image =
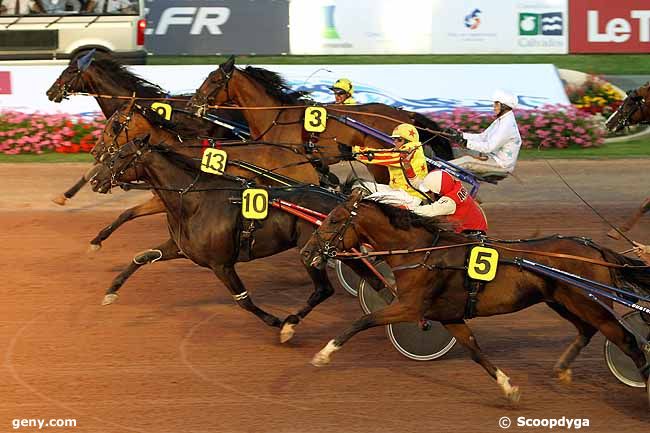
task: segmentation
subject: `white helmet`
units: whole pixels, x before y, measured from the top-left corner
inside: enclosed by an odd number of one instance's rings
[[[500,102],[500,103],[504,104],[513,109],[516,108],[518,98],[513,94],[507,91],[500,89],[494,91],[492,98],[492,101]]]

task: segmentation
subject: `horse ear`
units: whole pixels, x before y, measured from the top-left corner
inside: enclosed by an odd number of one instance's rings
[[[82,56],[78,58],[77,62],[77,66],[78,70],[83,72],[84,71],[88,69],[94,58],[95,52],[96,54],[96,49],[94,48],[92,49]]]
[[[221,66],[221,68],[224,72],[229,73],[233,70],[235,63],[235,56],[231,55]]]
[[[140,137],[140,141],[141,145],[144,145],[149,143],[150,142],[151,134],[149,133],[146,134]]]
[[[359,201],[364,196],[367,191],[363,188],[362,187],[358,187],[353,189],[350,195],[350,197],[348,201],[354,202],[355,201]]]

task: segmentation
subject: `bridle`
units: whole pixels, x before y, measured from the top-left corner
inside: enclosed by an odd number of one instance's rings
[[[638,111],[640,111],[641,117],[649,119],[638,122],[638,124],[648,124],[650,121],[650,113],[647,113],[648,106],[646,104],[646,98],[639,95],[637,90],[628,91],[628,95],[624,101],[622,107],[617,110],[620,114],[616,124],[613,130],[618,130],[630,126],[630,117]],[[624,111],[620,109],[625,107],[628,100],[631,101],[631,108]]]
[[[110,173],[110,179],[111,187],[118,186],[119,179],[132,167],[134,168],[136,175],[136,179],[139,179],[139,176],[137,167],[143,157],[152,151],[150,146],[143,140],[138,137],[122,146],[114,149],[112,152],[108,149],[103,153],[99,159],[102,164],[107,167]],[[118,161],[127,157],[127,156],[123,154],[125,150],[133,151],[131,148],[137,146],[137,149],[129,155],[132,158],[116,172],[114,169]],[[107,154],[109,157],[107,161],[104,160]]]
[[[343,206],[344,209],[348,212],[348,216],[345,222],[339,226],[337,230],[333,231],[322,231],[320,228],[313,233],[316,238],[318,243],[318,248],[316,254],[324,258],[328,259],[336,257],[338,252],[337,247],[341,244],[342,249],[345,250],[345,246],[343,242],[345,233],[352,224],[354,217],[357,216],[357,210],[363,198],[363,194],[360,194],[358,198],[353,202],[350,208]],[[333,236],[328,240],[326,240],[321,237],[321,233],[333,233]]]
[[[191,107],[196,108],[195,112],[198,116],[202,116],[208,111],[208,107],[210,103],[210,99],[214,99],[203,93],[200,88],[197,89],[193,98],[192,99]],[[224,89],[226,93],[226,102],[232,101],[229,91],[229,83],[234,71],[234,69],[228,73],[224,72],[220,69],[214,72],[215,73],[221,71],[223,77],[217,81],[214,82],[214,88],[211,93],[214,93]]]
[[[130,141],[129,136],[129,125],[133,114],[136,109],[144,110],[144,108],[134,103],[126,114],[119,110],[113,113],[107,122],[107,125],[111,123],[111,128],[105,128],[104,131],[112,140],[110,144],[106,148],[102,155],[98,160],[100,163],[107,154],[112,157],[121,148],[118,142],[119,137],[124,133],[127,144]],[[103,133],[102,136],[102,144],[106,145],[103,141]]]
[[[57,79],[55,83],[57,84],[60,95],[62,100],[70,98],[68,97],[77,91],[71,91],[71,88],[76,88],[78,83],[82,80],[82,75],[84,71],[80,70],[77,66],[77,71],[73,77],[73,78],[62,83],[61,78]]]

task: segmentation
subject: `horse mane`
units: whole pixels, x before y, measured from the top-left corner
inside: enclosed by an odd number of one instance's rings
[[[158,144],[151,144],[151,150],[158,153],[164,157],[170,162],[188,174],[195,175],[200,172],[201,166],[200,167],[201,162],[190,157],[183,155],[171,146],[163,142]],[[210,177],[219,179],[221,177],[215,176]]]
[[[451,145],[448,139],[440,135],[429,132],[428,130],[441,131],[439,124],[432,119],[427,117],[420,113],[414,112],[411,115],[414,126],[425,129],[420,131],[420,141],[426,146],[430,146],[437,157],[445,160],[449,160],[453,159],[453,154],[451,149]]]
[[[365,200],[361,203],[373,205],[379,209],[384,215],[388,217],[390,224],[398,230],[408,230],[411,228],[423,228],[433,234],[437,234],[441,232],[449,231],[450,225],[447,221],[440,217],[425,217],[418,215],[407,209],[399,208],[393,205],[381,201],[373,200]]]
[[[106,78],[122,86],[135,93],[140,97],[165,97],[169,93],[159,86],[139,76],[128,70],[126,66],[117,61],[115,58],[108,54],[97,52],[93,58],[92,65],[96,66],[98,70],[104,74]],[[72,59],[71,62],[76,62],[76,59]]]
[[[148,121],[155,126],[160,127],[175,135],[178,135],[182,137],[197,137],[202,134],[194,127],[188,125],[183,122],[173,122],[163,117],[156,111],[145,106],[139,106],[142,108],[138,111]]]
[[[266,69],[250,66],[249,66],[242,70],[242,71],[264,87],[265,91],[272,97],[276,98],[283,104],[291,105],[292,104],[304,104],[305,102],[304,98],[309,92],[297,91],[293,91],[287,84],[284,78],[283,78],[277,73]]]

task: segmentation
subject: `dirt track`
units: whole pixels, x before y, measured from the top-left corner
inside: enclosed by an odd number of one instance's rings
[[[574,383],[569,387],[558,384],[550,375],[554,362],[576,334],[571,326],[542,305],[514,314],[470,322],[486,354],[520,386],[523,394],[519,407],[508,407],[494,382],[457,346],[442,360],[424,363],[407,360],[392,348],[380,327],[361,334],[334,356],[332,366],[318,370],[307,363],[312,355],[361,312],[356,300],[341,290],[298,327],[297,337],[285,347],[279,344],[276,333],[236,306],[211,272],[183,261],[153,265],[138,272],[123,288],[117,305],[99,306],[105,287],[136,252],[156,245],[167,238],[161,217],[151,217],[125,225],[97,254],[87,254],[87,241],[124,208],[141,200],[147,193],[119,193],[103,198],[86,191],[65,207],[56,207],[47,200],[67,187],[84,171],[82,165],[1,165],[0,214],[2,228],[0,330],[4,366],[0,380],[0,432],[10,431],[13,418],[76,418],[77,428],[49,428],[58,432],[144,432],[167,433],[230,432],[390,432],[501,431],[497,423],[501,416],[536,418],[589,418],[591,432],[648,432],[650,416],[643,391],[622,385],[607,371],[602,354],[603,337],[598,334],[574,364]],[[566,189],[543,162],[521,162],[515,179],[481,189],[493,235],[514,238],[555,232],[586,235],[620,250],[627,244],[605,239],[606,225]],[[611,162],[552,162],[568,181],[607,217],[619,223],[639,205],[649,192],[650,174],[647,160]],[[295,251],[237,267],[257,303],[283,316],[302,304],[311,290],[307,276],[299,266]],[[650,242],[650,215],[632,233],[633,238]],[[548,430],[511,427],[511,431]]]

